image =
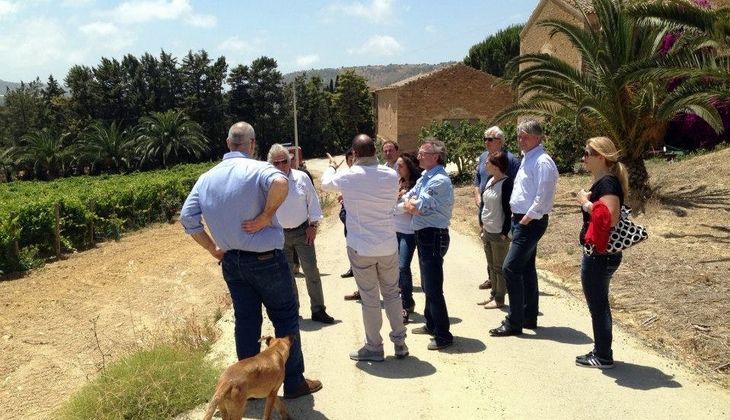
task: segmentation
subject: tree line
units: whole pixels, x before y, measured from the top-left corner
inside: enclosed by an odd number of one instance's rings
[[[51,75],[44,84],[38,79],[6,92],[5,101],[0,108],[0,169],[4,179],[48,179],[82,173],[124,172],[168,167],[175,164],[219,159],[224,152],[227,129],[235,121],[245,120],[255,126],[260,154],[264,154],[272,143],[293,142],[293,86],[284,82],[275,59],[263,56],[254,60],[250,65],[237,65],[229,70],[225,57],[211,58],[206,51],[190,52],[180,60],[163,50],[158,57],[148,53],[139,57],[129,54],[120,59],[104,58],[94,67],[75,65],[68,72],[62,84]],[[372,100],[365,79],[349,70],[326,84],[321,79],[303,74],[295,79],[300,144],[305,155],[323,154],[325,150],[339,153],[355,132],[374,133]]]

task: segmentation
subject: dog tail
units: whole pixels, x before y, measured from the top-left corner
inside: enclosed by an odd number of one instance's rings
[[[203,419],[204,420],[211,420],[220,401],[231,389],[233,385],[233,381],[227,381],[221,390],[217,390],[209,404],[208,408]]]

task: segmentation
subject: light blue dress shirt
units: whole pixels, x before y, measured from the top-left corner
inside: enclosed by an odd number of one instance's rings
[[[558,177],[558,170],[553,160],[545,151],[541,143],[538,146],[525,153],[514,181],[514,185],[510,200],[511,211],[515,214],[525,214],[532,219],[540,219],[552,210]]]
[[[272,224],[253,234],[246,233],[241,227],[242,222],[256,218],[264,209],[269,189],[273,180],[280,177],[286,179],[286,175],[268,163],[254,160],[244,153],[238,152],[230,152],[225,154],[222,161],[199,178],[185,201],[180,214],[180,221],[189,235],[205,230],[201,218],[204,218],[213,239],[218,247],[224,251],[237,250],[256,252],[263,252],[275,249],[283,249],[284,239],[283,230],[274,216]]]
[[[414,187],[404,195],[405,199],[416,198],[416,204],[419,214],[413,215],[411,224],[414,231],[429,227],[440,228],[448,228],[452,214],[454,199],[453,187],[450,179],[445,169],[442,165],[437,165],[428,171],[424,171]]]

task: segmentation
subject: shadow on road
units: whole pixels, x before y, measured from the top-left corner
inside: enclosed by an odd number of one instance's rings
[[[413,312],[409,316],[410,321],[409,324],[416,323],[425,323],[426,321],[424,315],[417,313]],[[450,325],[453,325],[458,324],[462,322],[462,318],[453,317],[449,317],[449,321]]]
[[[416,357],[410,356],[399,360],[394,357],[388,356],[385,362],[357,362],[355,366],[366,373],[382,378],[395,379],[405,379],[429,376],[436,372],[436,368],[428,362],[420,360]]]
[[[535,334],[524,334],[519,338],[530,339],[549,340],[567,344],[584,345],[593,343],[592,339],[584,333],[569,327],[557,326],[550,326],[548,327],[539,327],[535,330]]]
[[[679,388],[683,386],[680,383],[674,380],[674,376],[666,374],[660,370],[654,367],[638,365],[630,363],[617,361],[614,369],[602,370],[603,374],[615,379],[616,384],[625,387],[638,390],[647,390],[659,388]]]
[[[486,345],[480,340],[472,338],[464,337],[454,336],[454,343],[453,345],[442,350],[439,350],[443,353],[452,354],[457,354],[478,353],[486,350]]]
[[[318,411],[314,410],[314,395],[309,395],[295,399],[286,400],[282,399],[290,418],[313,420],[323,420],[329,418]],[[249,400],[246,407],[246,413],[245,418],[263,418],[265,399],[256,399],[254,400]],[[278,414],[274,408],[273,417],[278,418]]]
[[[318,331],[323,329],[343,322],[342,320],[336,319],[334,324],[326,324],[308,319],[300,319],[299,326],[300,324],[300,330],[309,332],[314,331]]]

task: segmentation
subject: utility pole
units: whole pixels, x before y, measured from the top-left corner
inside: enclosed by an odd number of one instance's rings
[[[295,163],[292,168],[298,169],[300,165],[299,160],[299,142],[298,135],[297,116],[296,93],[296,77],[292,83],[293,93],[293,106],[294,128],[294,135],[295,155],[294,159]]]

